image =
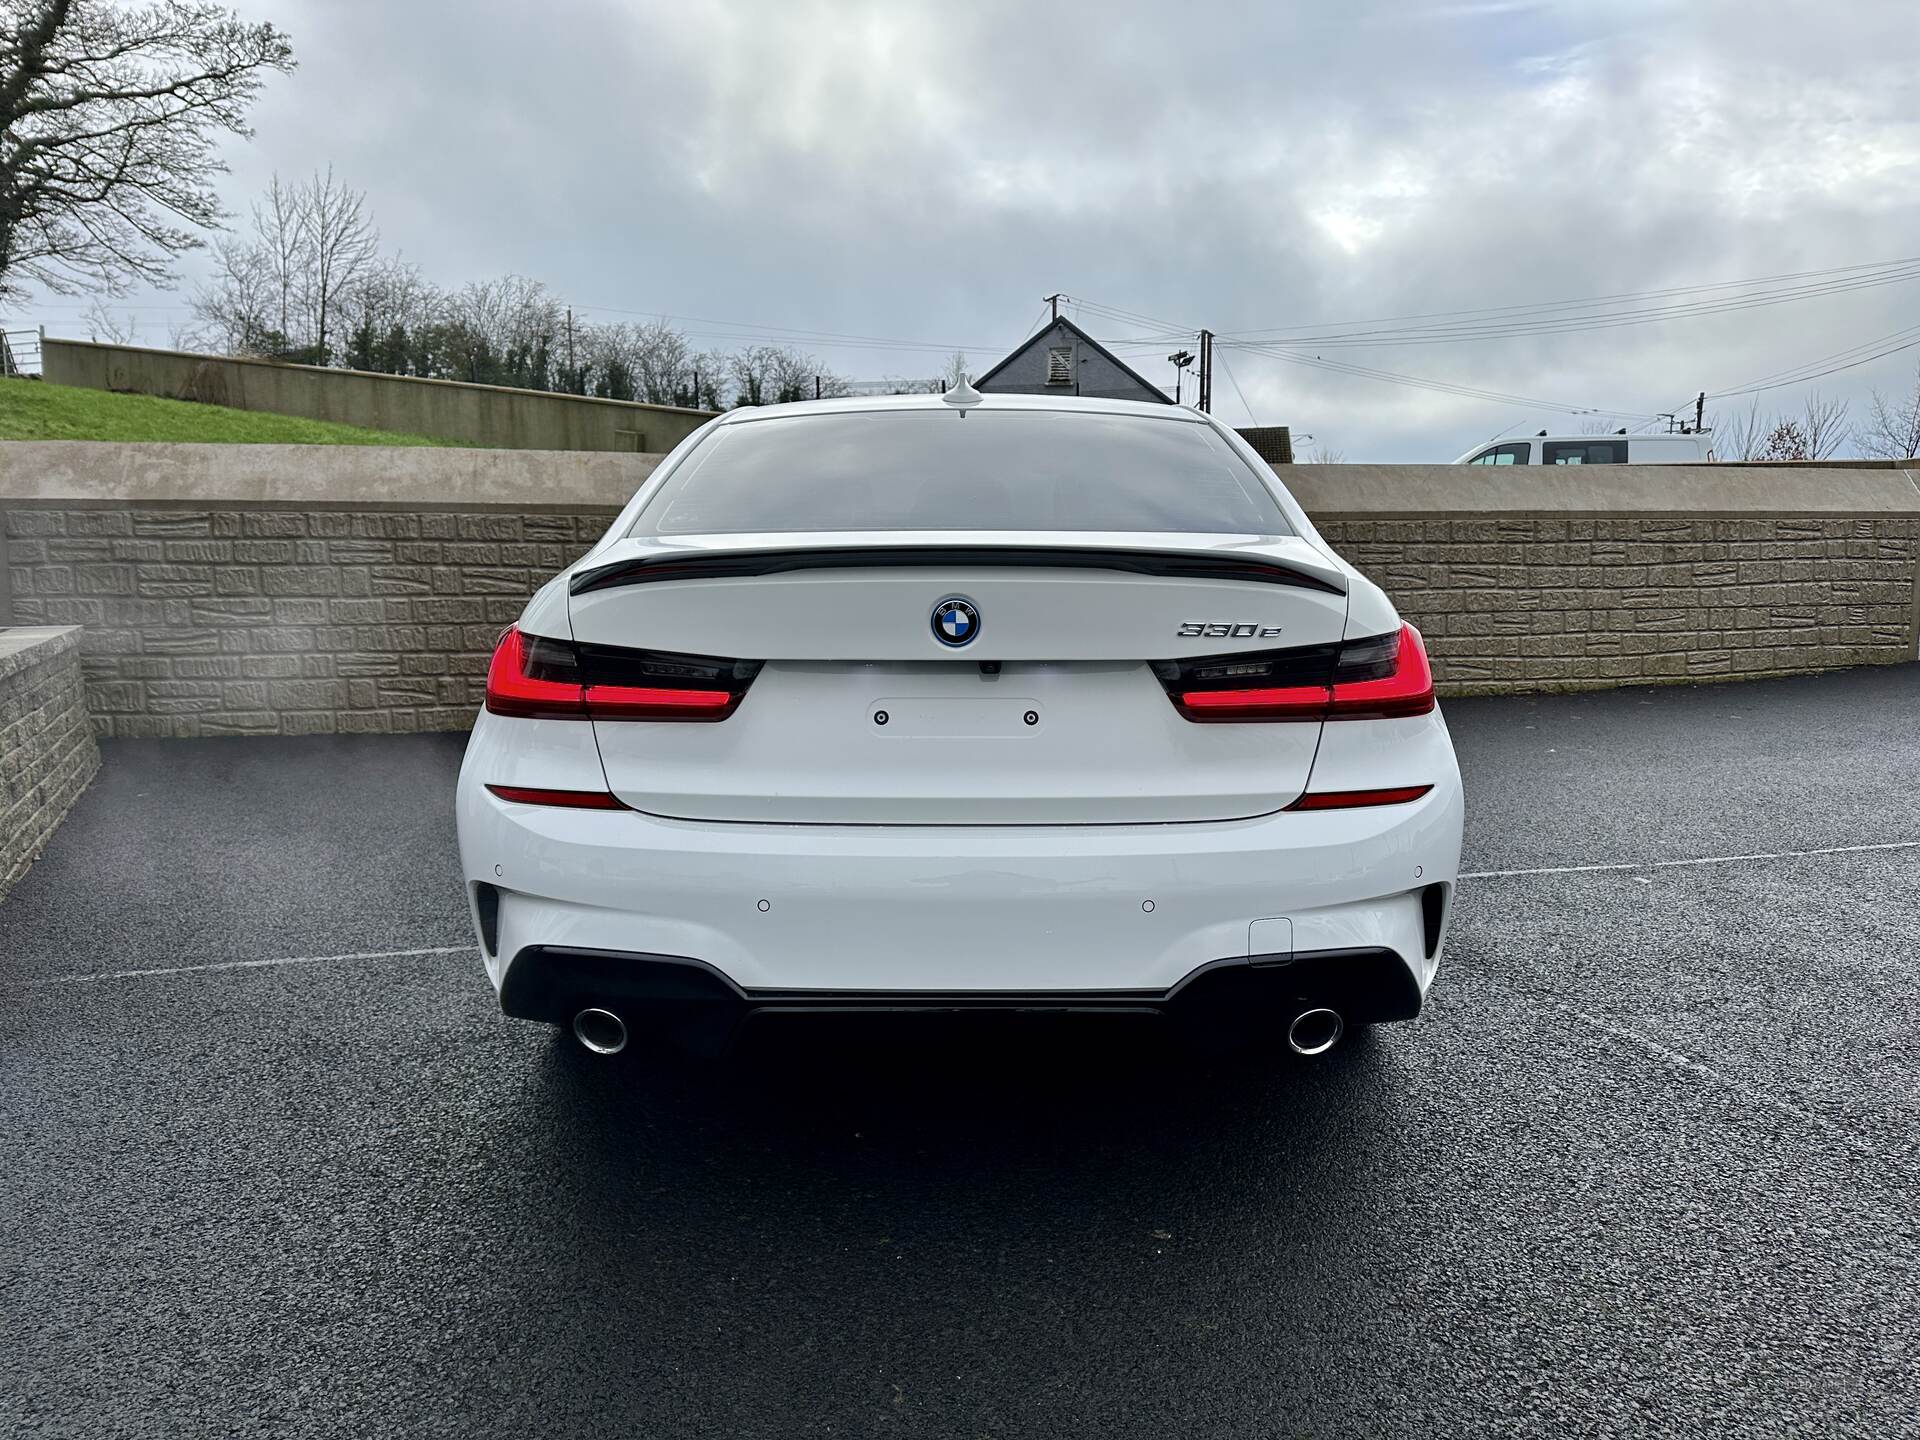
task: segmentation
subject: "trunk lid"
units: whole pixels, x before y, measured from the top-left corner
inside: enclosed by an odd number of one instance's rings
[[[1195,724],[1178,714],[1149,662],[1337,642],[1345,629],[1345,574],[1305,540],[1294,538],[943,532],[620,540],[582,561],[570,578],[570,621],[576,642],[765,661],[737,711],[720,724],[594,721],[610,789],[634,809],[689,820],[835,824],[1051,824],[1203,821],[1265,814],[1285,806],[1306,787],[1320,724]],[[957,596],[973,607],[977,628],[964,646],[935,637],[935,608]]]

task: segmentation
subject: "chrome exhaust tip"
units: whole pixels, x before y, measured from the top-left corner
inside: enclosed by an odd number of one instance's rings
[[[1331,1008],[1316,1007],[1304,1010],[1291,1021],[1287,1031],[1287,1044],[1294,1053],[1303,1056],[1313,1056],[1324,1054],[1336,1045],[1344,1033],[1344,1023],[1340,1014]]]
[[[603,1008],[589,1007],[581,1009],[573,1018],[572,1026],[575,1037],[584,1048],[597,1055],[608,1056],[620,1053],[628,1044],[628,1031],[622,1019],[616,1013]]]

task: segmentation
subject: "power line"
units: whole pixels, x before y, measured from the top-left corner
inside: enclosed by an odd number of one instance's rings
[[[1671,306],[1619,312],[1561,316],[1490,325],[1485,324],[1351,333],[1343,335],[1308,335],[1277,338],[1262,343],[1313,346],[1317,348],[1355,348],[1447,344],[1593,332],[1757,309],[1920,280],[1920,266],[1844,282]],[[1225,344],[1245,344],[1250,342],[1227,340]]]
[[[1258,426],[1259,422],[1252,411],[1231,369],[1230,363],[1224,354],[1221,358],[1221,362],[1248,418],[1249,424],[1253,426]]]
[[[1647,411],[1573,404],[1377,369],[1285,350],[1243,346],[1248,351],[1285,362],[1337,373],[1467,398],[1521,406],[1528,409],[1629,419],[1647,418]]]
[[[1084,307],[1114,318],[1124,319],[1132,323],[1159,327],[1172,331],[1182,331],[1191,332],[1195,327],[1182,326],[1153,316],[1077,296],[1068,297],[1075,305]]]
[[[1709,392],[1709,399],[1725,399],[1804,383],[1871,363],[1889,355],[1920,347],[1920,326],[1913,326],[1828,357],[1827,361],[1871,347],[1881,347],[1841,363],[1810,369],[1824,365],[1825,361],[1814,361],[1790,371],[1773,372],[1788,378],[1762,377],[1766,383],[1756,382],[1726,390]],[[1886,343],[1897,340],[1901,343]]]
[[[1199,327],[1174,323],[1151,316],[1079,297],[1067,297],[1078,308],[1083,308],[1104,318],[1123,322],[1130,325],[1148,327],[1150,333],[1110,343],[1161,345],[1174,340],[1195,337]]]
[[[1590,309],[1721,290],[1774,286],[1781,287],[1765,294],[1818,293],[1832,286],[1862,289],[1874,284],[1897,283],[1920,274],[1920,256],[1746,279],[1570,299],[1322,323],[1303,327],[1267,327],[1222,333],[1230,339],[1265,339],[1267,343],[1312,343],[1347,339],[1359,335],[1481,328],[1522,324],[1530,314],[1544,317],[1543,324],[1578,318],[1573,316],[1552,317],[1551,312]],[[1755,300],[1765,295],[1713,299],[1686,303],[1704,305]],[[1351,328],[1366,325],[1394,326],[1392,331],[1362,332]],[[1445,327],[1414,322],[1457,320],[1467,324]],[[1814,281],[1812,285],[1792,285],[1797,281]],[[1681,308],[1654,306],[1652,310]]]
[[[1568,404],[1354,364],[1244,340],[1235,342],[1215,341],[1216,349],[1225,349],[1229,343],[1244,352],[1310,368],[1466,398],[1520,405],[1529,409],[1634,419],[1647,418],[1645,412]],[[1191,336],[1198,332],[1177,327],[1156,317],[1075,297],[1077,303],[1115,318],[1168,327],[1168,334],[1176,337]],[[1112,348],[1123,345],[1131,347],[1167,343],[1156,336],[1136,336],[1106,343]]]
[[[1819,367],[1835,361],[1847,360],[1861,352],[1892,342],[1898,341],[1920,329],[1920,327],[1906,327],[1872,341],[1856,344],[1811,361],[1769,372],[1736,388],[1744,388],[1764,384],[1802,371]]]

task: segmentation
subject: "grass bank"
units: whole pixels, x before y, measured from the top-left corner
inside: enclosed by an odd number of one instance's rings
[[[78,440],[258,444],[332,444],[398,446],[451,446],[453,442],[316,420],[153,397],[54,385],[27,379],[0,379],[0,440]]]

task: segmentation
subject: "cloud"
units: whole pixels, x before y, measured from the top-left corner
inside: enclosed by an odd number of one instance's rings
[[[368,191],[385,236],[444,284],[511,270],[541,277],[587,314],[634,310],[977,348],[980,368],[1018,340],[1056,289],[1175,325],[1229,332],[1637,291],[1900,256],[1920,228],[1920,98],[1911,19],[1899,6],[1749,4],[1453,4],[1418,10],[1380,0],[1325,7],[923,6],[860,0],[634,5],[247,0],[292,31],[303,67],[261,106],[256,143],[233,154],[236,208],[269,176],[327,165]],[[1920,283],[1641,328],[1342,353],[1369,366],[1498,391],[1649,412],[1920,320]],[[1292,422],[1355,458],[1448,458],[1501,427],[1570,424],[1549,414],[1344,376],[1222,349],[1259,420]],[[941,355],[818,343],[810,349],[857,378],[936,368]],[[1897,356],[1827,386],[1895,385],[1909,367]],[[1082,321],[1114,342],[1161,331],[1085,311]],[[1159,339],[1127,348],[1150,376],[1171,379]],[[1239,414],[1224,373],[1215,408]]]

